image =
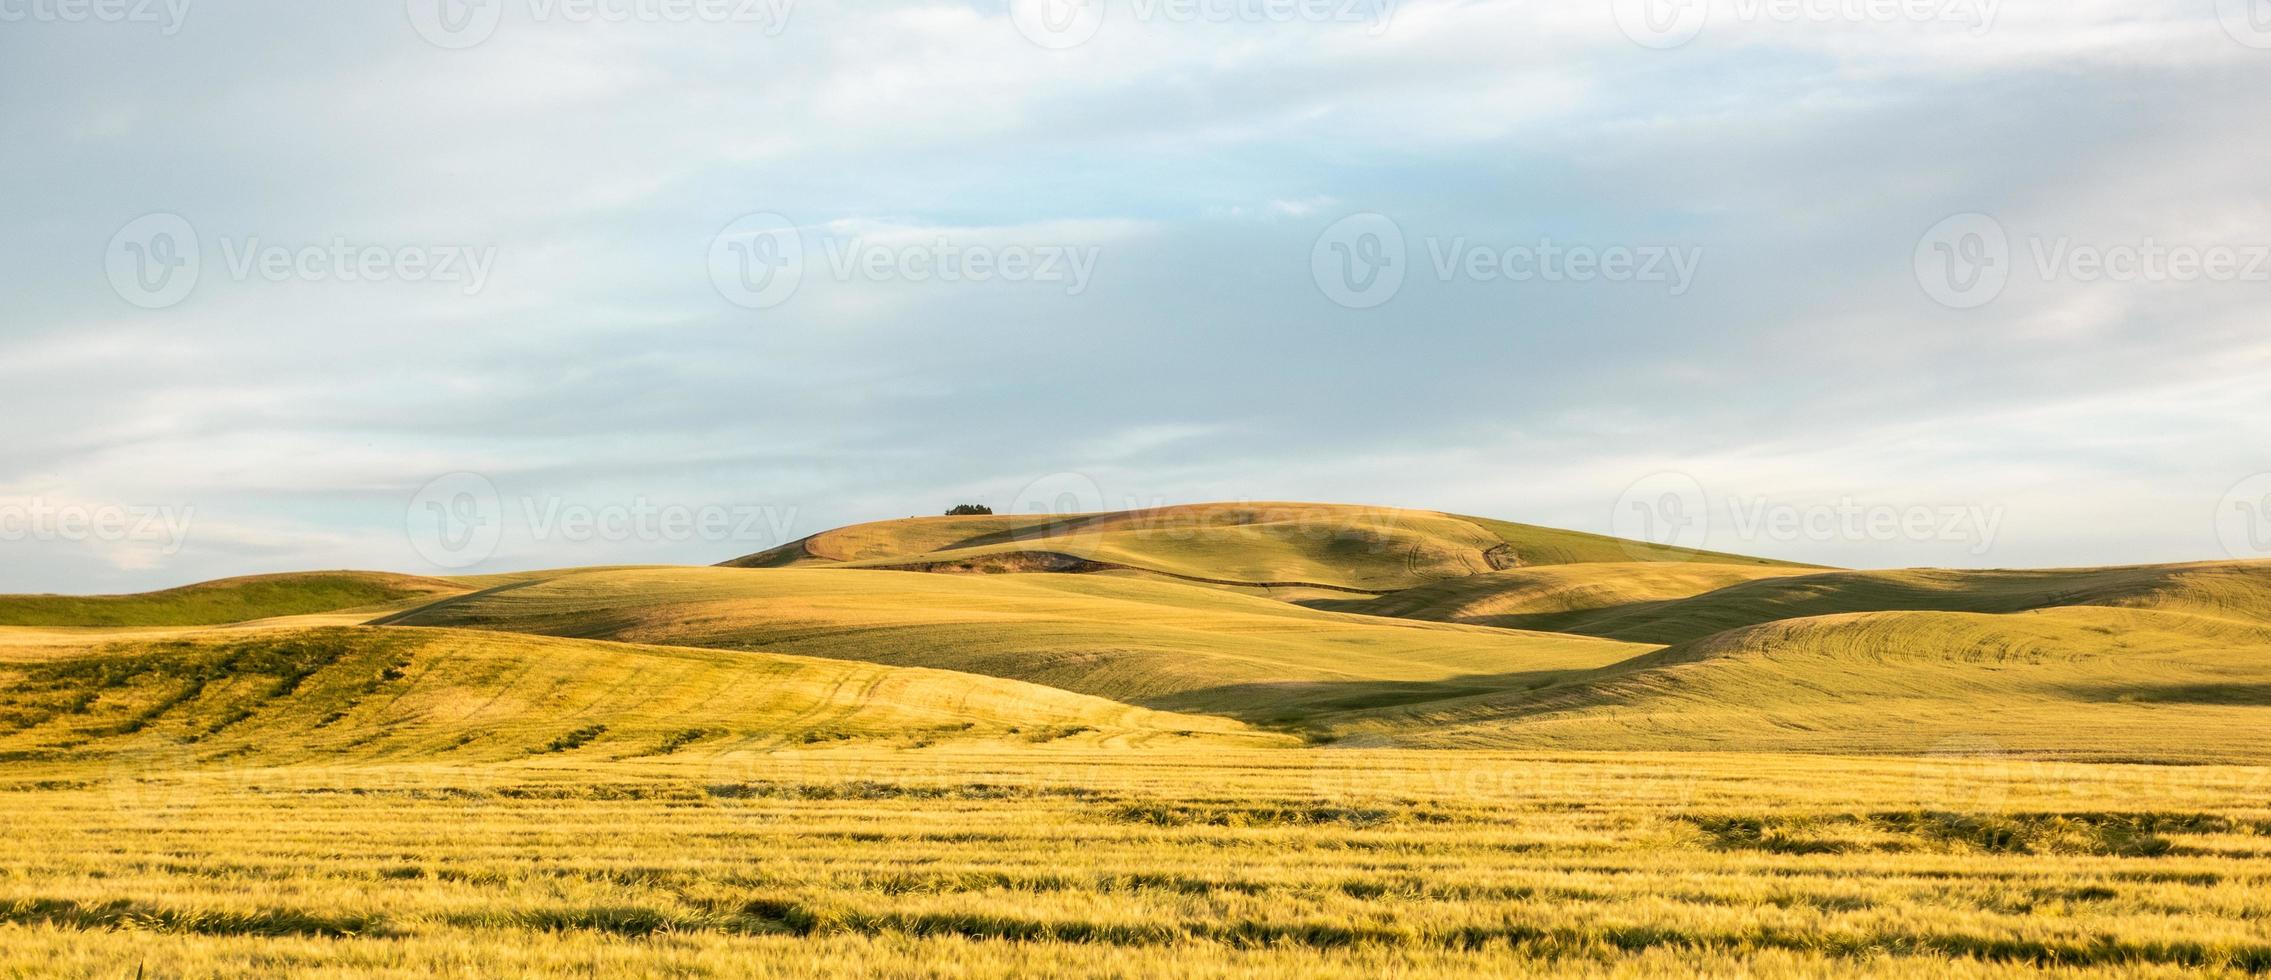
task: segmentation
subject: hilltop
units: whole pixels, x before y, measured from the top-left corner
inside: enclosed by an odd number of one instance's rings
[[[784,546],[721,563],[729,567],[766,568],[826,566],[948,572],[1128,572],[1234,587],[1376,594],[1503,569],[1590,562],[1705,561],[1760,567],[1804,567],[1767,559],[1678,549],[1642,542],[1423,510],[1306,503],[1228,503],[1172,506],[1108,513],[1056,515],[998,515],[913,518],[860,524],[815,534]]]

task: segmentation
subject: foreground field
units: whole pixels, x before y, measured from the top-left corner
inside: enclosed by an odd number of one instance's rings
[[[1119,974],[1268,977],[1507,973],[1995,976],[2059,966],[2075,976],[2238,974],[2271,970],[2271,770],[2055,765],[1988,757],[1907,761],[1781,756],[1526,755],[1309,749],[1235,752],[1112,751],[1008,742],[925,749],[830,748],[673,757],[636,763],[545,760],[507,765],[15,771],[0,789],[0,970],[100,976],[528,974],[783,976]]]

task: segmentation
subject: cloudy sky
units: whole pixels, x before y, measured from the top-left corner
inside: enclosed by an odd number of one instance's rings
[[[251,572],[342,566],[432,572],[626,562],[713,562],[840,524],[980,502],[1011,509],[1225,500],[1328,500],[1440,509],[1844,565],[2070,566],[2271,552],[2271,130],[2271,0],[2032,3],[1739,0],[1580,4],[1437,0],[861,0],[374,0],[368,3],[0,0],[0,544],[0,591],[128,591]]]

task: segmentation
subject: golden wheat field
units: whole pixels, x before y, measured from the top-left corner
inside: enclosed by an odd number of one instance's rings
[[[0,973],[99,976],[1388,976],[2247,976],[2271,966],[2271,565],[2242,562],[2043,572],[1846,572],[1668,552],[1513,524],[1373,509],[1244,506],[1047,520],[926,520],[849,528],[721,567],[570,569],[454,580],[342,572],[236,580],[132,597],[0,597]]]

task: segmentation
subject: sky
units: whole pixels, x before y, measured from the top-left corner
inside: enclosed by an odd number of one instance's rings
[[[592,564],[716,562],[840,525],[977,503],[1022,512],[1214,501],[1324,500],[1434,509],[1849,567],[2069,566],[2271,556],[2271,134],[2271,0],[2000,3],[1989,0],[1620,0],[1605,4],[1360,0],[377,0],[360,4],[194,0],[0,0],[0,559],[0,592],[126,592],[254,572],[356,567],[433,574]]]

